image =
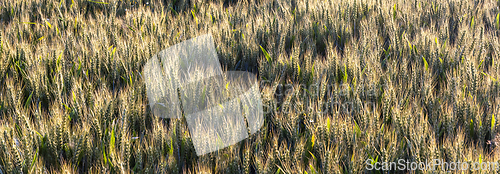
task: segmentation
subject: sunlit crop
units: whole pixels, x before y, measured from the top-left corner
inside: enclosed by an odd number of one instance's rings
[[[369,173],[365,161],[391,162],[400,159],[417,162],[434,159],[449,161],[499,161],[498,141],[500,109],[500,1],[418,0],[346,0],[245,0],[241,1],[163,0],[0,0],[0,173],[136,173]],[[150,108],[141,73],[146,62],[158,52],[182,41],[208,33],[212,33],[222,69],[252,72],[258,76],[265,114],[264,124],[260,131],[243,141],[214,153],[197,156],[184,119],[166,119],[155,116]]]

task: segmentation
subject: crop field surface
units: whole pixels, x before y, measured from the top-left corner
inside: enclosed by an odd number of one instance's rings
[[[425,173],[434,172],[495,173],[500,171],[500,166],[481,170],[473,167],[476,162],[500,163],[500,96],[500,0],[346,0],[246,0],[240,1],[166,0],[0,0],[0,174],[13,173],[382,173]],[[145,64],[160,51],[181,42],[205,34],[212,34],[222,71],[248,71],[257,77],[264,110],[263,124],[258,131],[238,143],[211,153],[197,155],[186,119],[181,116],[159,117],[150,108],[143,71]],[[443,167],[427,168],[397,168],[380,165],[374,170],[370,165],[400,161],[415,163],[435,161],[466,163],[471,166],[463,171]]]

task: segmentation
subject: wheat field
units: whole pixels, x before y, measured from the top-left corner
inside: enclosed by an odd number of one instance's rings
[[[415,171],[398,171],[368,170],[366,161],[393,162],[402,159],[415,162],[437,159],[445,161],[492,162],[500,161],[500,153],[495,147],[500,140],[494,138],[499,133],[500,89],[500,0],[468,0],[346,0],[272,0],[214,1],[192,0],[1,0],[0,5],[0,173],[410,173],[447,172],[442,169]],[[183,41],[207,33],[212,34],[220,63],[224,71],[232,70],[247,71],[258,76],[265,114],[264,123],[259,132],[236,144],[213,153],[197,156],[185,119],[166,119],[155,116],[149,107],[145,86],[141,74],[144,64],[158,52]],[[487,173],[499,171],[470,170],[457,172]]]

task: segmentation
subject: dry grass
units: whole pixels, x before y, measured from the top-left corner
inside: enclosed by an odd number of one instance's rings
[[[266,0],[260,1],[140,1],[30,0],[25,2],[2,0],[0,7],[0,169],[3,173],[88,172],[201,173],[356,173],[367,172],[365,161],[371,159],[386,162],[404,159],[418,162],[437,158],[447,161],[499,161],[500,155],[488,142],[498,133],[500,113],[500,72],[499,13],[500,1],[438,0],[432,2],[397,0],[301,1],[297,0],[285,1]],[[144,83],[141,78],[142,66],[157,52],[182,41],[207,33],[213,34],[222,69],[248,71],[258,74],[266,112],[264,127],[248,139],[212,154],[197,157],[184,120],[155,118],[149,107]]]

